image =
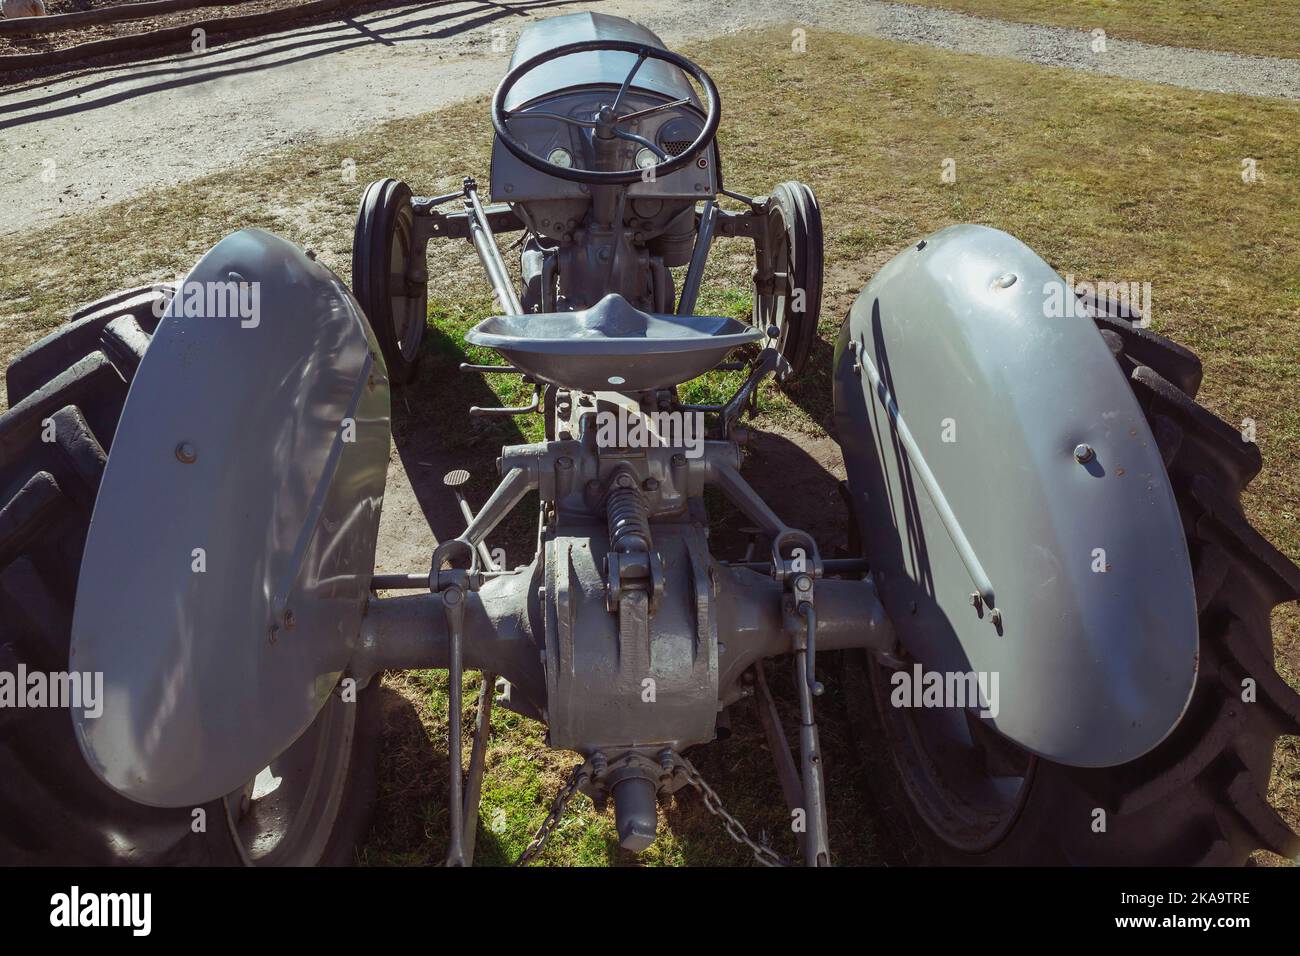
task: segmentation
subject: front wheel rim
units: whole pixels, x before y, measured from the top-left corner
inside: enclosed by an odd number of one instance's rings
[[[413,254],[413,226],[411,209],[407,204],[396,213],[390,244],[390,306],[394,341],[403,360],[407,362],[413,361],[420,348],[427,316],[427,286],[413,284],[407,277]]]
[[[788,306],[793,280],[791,272],[794,257],[789,226],[783,211],[777,210],[769,214],[767,240],[771,258],[771,270],[774,276],[784,276],[781,280],[774,279],[773,292],[756,295],[756,318],[764,333],[773,325],[778,331],[776,341],[772,343],[784,356],[791,330],[788,315]]]

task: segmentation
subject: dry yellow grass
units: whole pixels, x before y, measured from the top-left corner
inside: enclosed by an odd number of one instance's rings
[[[1100,28],[1113,37],[1161,44],[1293,58],[1300,57],[1300,6],[1290,0],[1066,0],[910,0],[915,3],[988,17],[1090,31]]]

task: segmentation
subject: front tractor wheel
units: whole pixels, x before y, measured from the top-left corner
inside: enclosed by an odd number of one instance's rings
[[[816,335],[821,303],[823,275],[823,230],[819,206],[811,188],[794,181],[779,184],[772,190],[754,276],[752,324],[758,329],[776,329],[775,346],[790,364],[790,371],[780,378],[787,383],[800,375],[806,367]]]
[[[356,846],[365,835],[374,791],[379,723],[376,681],[349,704],[334,696],[304,734],[241,791],[202,807],[162,809],[137,804],[107,787],[88,767],[76,741],[68,710],[62,707],[0,707],[0,865],[141,865],[351,864]],[[72,321],[18,355],[7,371],[9,410],[0,417],[0,672],[63,673],[75,670],[70,658],[72,619],[83,547],[113,438],[131,380],[152,339],[169,291],[146,288],[112,296],[80,310]]]
[[[850,660],[848,676],[860,726],[887,744],[889,764],[920,858],[933,863],[1016,865],[1241,865],[1261,847],[1288,858],[1300,853],[1300,839],[1266,800],[1276,738],[1300,733],[1300,698],[1274,670],[1270,615],[1274,605],[1300,597],[1300,571],[1248,524],[1240,502],[1241,493],[1262,466],[1258,448],[1193,400],[1202,376],[1199,359],[1173,342],[1123,320],[1104,317],[1096,320],[1147,416],[1176,495],[1193,568],[1199,621],[1199,670],[1191,701],[1180,723],[1157,748],[1130,764],[1104,769],[1071,768],[1032,756],[957,709],[894,708],[889,704],[892,668],[863,656]],[[1243,680],[1255,681],[1256,702],[1243,703]]]
[[[424,248],[416,244],[411,189],[403,182],[391,178],[372,182],[363,195],[354,232],[352,267],[353,292],[368,320],[380,345],[390,380],[406,384],[415,376],[419,354],[427,323],[427,270]]]

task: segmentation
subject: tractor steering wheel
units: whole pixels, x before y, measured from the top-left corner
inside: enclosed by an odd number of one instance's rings
[[[565,180],[596,185],[625,185],[671,173],[686,166],[708,147],[719,125],[720,111],[718,92],[712,80],[701,67],[684,57],[670,51],[636,42],[619,40],[587,40],[560,46],[543,52],[518,65],[503,78],[493,97],[491,115],[494,128],[499,139],[508,150],[526,164],[546,174]],[[549,111],[510,111],[505,108],[506,95],[527,74],[544,64],[569,55],[593,51],[627,52],[637,54],[637,59],[622,84],[612,104],[603,107],[588,121]],[[687,103],[687,98],[656,105],[647,109],[619,115],[619,107],[634,77],[646,59],[657,59],[675,65],[697,81],[704,90],[707,104],[706,119],[701,131],[694,141],[678,155],[671,157],[647,138],[618,127],[624,122]],[[594,131],[596,137],[628,140],[651,150],[660,160],[655,166],[628,170],[598,171],[557,165],[533,153],[507,129],[507,121],[516,116],[551,119]]]

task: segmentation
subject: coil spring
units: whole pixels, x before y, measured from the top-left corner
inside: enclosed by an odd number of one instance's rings
[[[649,550],[652,544],[647,506],[638,488],[632,487],[614,487],[608,494],[606,505],[611,550],[624,553],[637,551],[644,552]]]

